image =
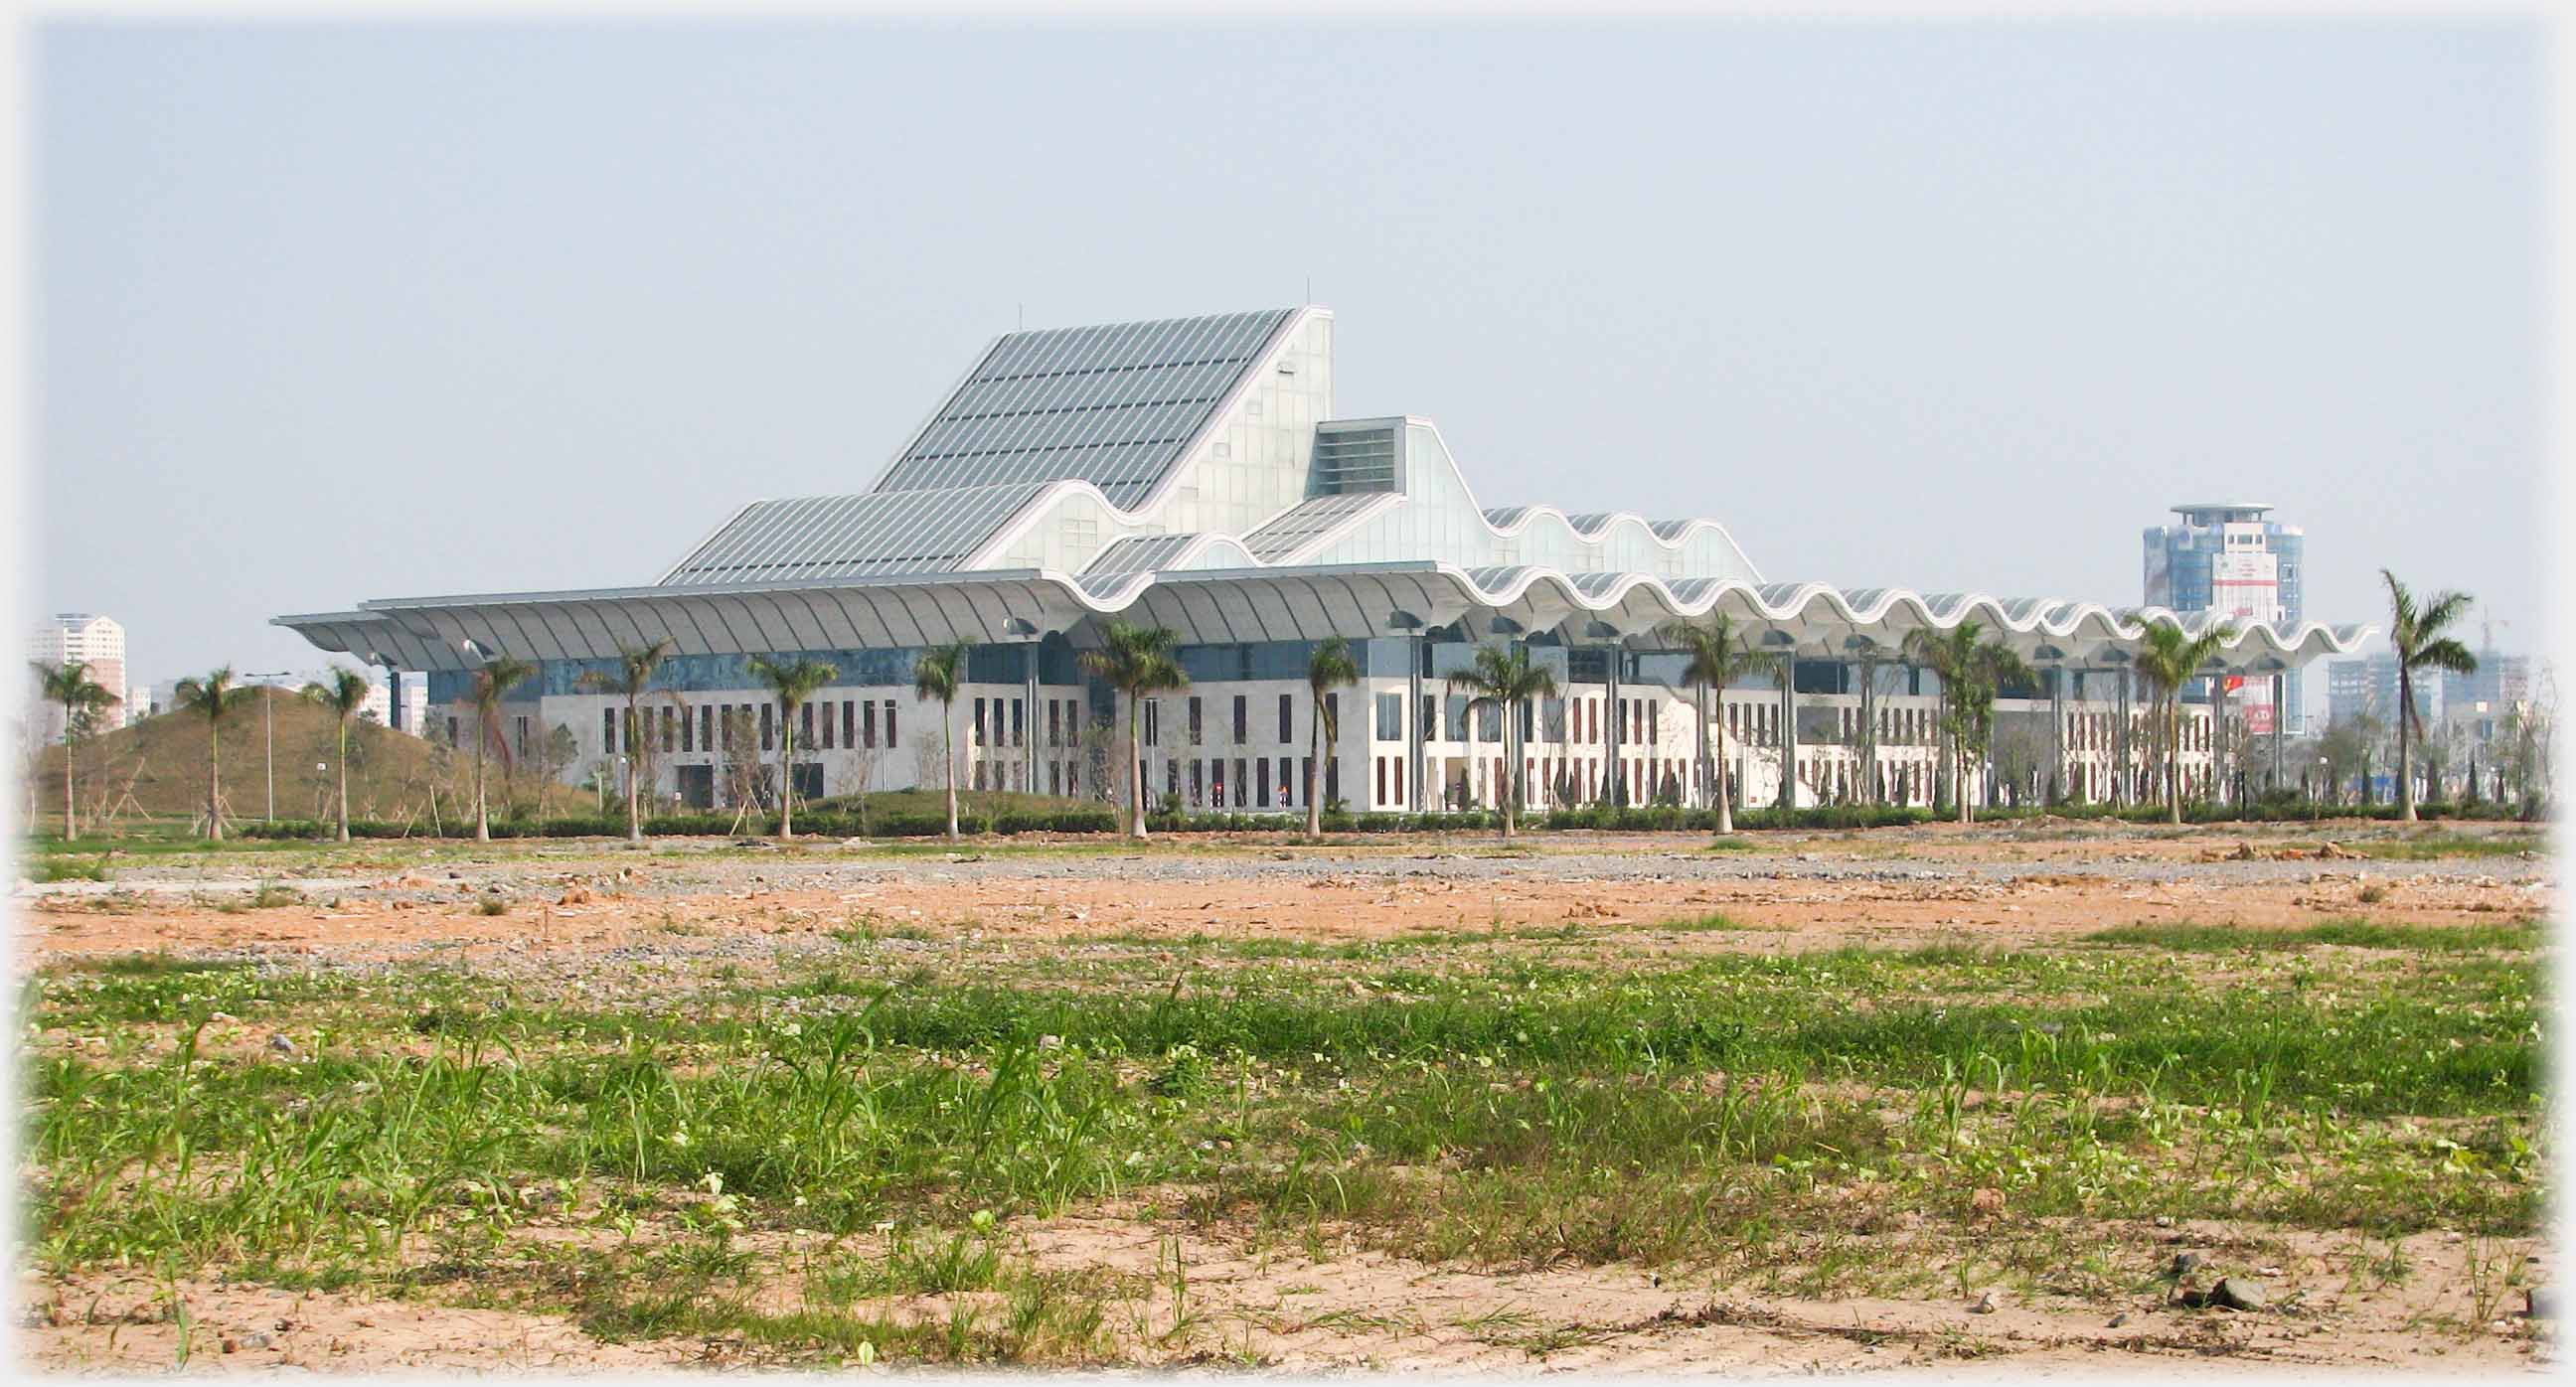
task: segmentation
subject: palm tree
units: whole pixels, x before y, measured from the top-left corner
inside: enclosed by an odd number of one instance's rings
[[[370,681],[360,672],[334,664],[329,683],[311,682],[302,687],[301,696],[331,711],[337,724],[338,753],[338,782],[337,839],[343,843],[350,842],[347,769],[350,726],[363,709],[372,688]]]
[[[32,660],[29,664],[41,683],[41,696],[48,702],[61,704],[64,710],[64,839],[75,837],[74,759],[77,743],[91,714],[120,701],[117,695],[90,679],[87,661],[68,661],[58,666]]]
[[[2444,634],[2446,628],[2465,613],[2472,601],[2468,594],[2451,591],[2437,592],[2419,609],[2412,593],[2388,569],[2381,572],[2390,592],[2392,606],[2391,649],[2397,663],[2400,707],[2397,725],[2399,819],[2410,823],[2417,819],[2412,770],[2412,738],[2421,740],[2423,731],[2413,692],[2415,671],[2421,667],[2466,674],[2476,671],[2477,659],[2459,639]]]
[[[1714,791],[1718,816],[1717,832],[1722,835],[1733,833],[1726,769],[1726,736],[1723,715],[1712,716],[1708,692],[1716,690],[1721,701],[1724,689],[1744,678],[1780,674],[1785,658],[1778,652],[1754,649],[1748,636],[1738,633],[1729,615],[1715,612],[1702,624],[1679,620],[1667,623],[1659,633],[1687,658],[1682,678],[1694,688],[1700,727],[1700,749],[1708,756],[1712,729],[1715,734],[1714,762],[1707,782]]]
[[[1502,722],[1505,769],[1504,783],[1495,787],[1501,804],[1501,837],[1508,842],[1515,834],[1515,815],[1523,778],[1518,745],[1518,711],[1528,699],[1555,696],[1558,686],[1550,668],[1534,664],[1525,645],[1494,643],[1477,648],[1472,666],[1449,677],[1445,683],[1450,691],[1467,693],[1471,710],[1480,703],[1495,704]]]
[[[2179,624],[2166,622],[2147,626],[2135,655],[2135,669],[2154,700],[2156,724],[2163,747],[2168,823],[2180,824],[2179,755],[2179,705],[2181,691],[2234,635],[2232,624],[2220,621],[2195,638],[2188,636]]]
[[[207,804],[209,838],[221,841],[222,827],[219,779],[220,764],[219,733],[222,719],[243,705],[255,691],[236,686],[234,671],[227,665],[201,678],[180,679],[174,690],[178,708],[204,715],[209,721],[209,790]]]
[[[499,740],[499,710],[509,689],[538,673],[538,666],[531,661],[500,655],[474,669],[470,697],[475,709],[477,734],[475,752],[476,841],[489,841],[484,769],[486,744]]]
[[[756,656],[749,663],[750,671],[772,691],[781,710],[780,780],[781,784],[781,813],[780,838],[782,842],[792,839],[793,755],[797,711],[813,693],[838,677],[837,665],[801,658],[784,665]],[[953,774],[951,836],[954,837]]]
[[[1140,701],[1145,694],[1187,687],[1190,679],[1178,660],[1178,634],[1166,628],[1144,628],[1114,619],[1106,626],[1102,649],[1082,652],[1080,659],[1084,669],[1126,696],[1128,712],[1126,770],[1131,788],[1127,808],[1132,836],[1141,840],[1148,836],[1144,784],[1141,770]]]
[[[630,772],[627,778],[627,812],[630,843],[641,843],[640,785],[649,780],[654,739],[645,732],[644,707],[652,693],[650,685],[661,664],[674,652],[675,642],[667,636],[639,650],[618,645],[617,666],[613,672],[587,671],[577,678],[575,686],[588,691],[619,694],[624,699]],[[689,710],[677,696],[666,691],[664,695],[685,717]]]
[[[1319,835],[1321,811],[1319,787],[1323,772],[1323,744],[1338,741],[1338,730],[1328,695],[1330,690],[1358,683],[1361,673],[1350,641],[1339,635],[1320,640],[1310,653],[1307,675],[1310,691],[1310,749],[1305,778],[1307,836]]]
[[[938,700],[943,706],[941,725],[946,776],[947,840],[959,840],[957,778],[953,746],[954,705],[962,686],[966,671],[967,644],[959,642],[930,648],[917,658],[914,669],[914,689],[919,697]]]

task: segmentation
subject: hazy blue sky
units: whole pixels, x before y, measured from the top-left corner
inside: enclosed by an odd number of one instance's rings
[[[2138,601],[2140,532],[2176,501],[2253,497],[2308,528],[2310,616],[2384,620],[2374,569],[2477,592],[2517,645],[2542,643],[2543,40],[2527,25],[1780,22],[1302,31],[666,25],[193,29],[135,22],[39,30],[33,61],[36,605],[110,612],[128,625],[137,679],[322,661],[267,617],[386,596],[642,583],[745,499],[862,489],[991,334],[1031,327],[1244,309],[1315,299],[1339,313],[1339,412],[1436,418],[1487,505],[1526,501],[1723,518],[1768,577]]]

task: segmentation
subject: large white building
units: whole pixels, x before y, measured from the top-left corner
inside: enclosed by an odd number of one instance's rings
[[[119,701],[100,712],[98,724],[101,729],[122,727],[134,714],[127,676],[125,629],[112,618],[82,613],[63,613],[39,624],[30,637],[28,657],[32,662],[56,667],[75,660],[88,663],[88,677]],[[64,714],[60,705],[39,706],[32,711],[47,741],[59,741],[64,734]]]
[[[1485,641],[1521,641],[1557,676],[1561,695],[1520,709],[1530,802],[1708,800],[1712,778],[1694,746],[1695,702],[1657,628],[1720,610],[1793,662],[1794,678],[1722,691],[1731,775],[1745,804],[1863,798],[1926,805],[1936,792],[1936,685],[1892,657],[1907,631],[1973,621],[2017,647],[2042,678],[1999,704],[2029,762],[2023,787],[2093,799],[2144,790],[2143,715],[2124,671],[2144,621],[2212,618],[2069,601],[1768,581],[1718,521],[1482,504],[1434,423],[1416,416],[1341,419],[1334,410],[1333,314],[1311,307],[1009,334],[985,350],[864,492],[749,503],[648,584],[570,591],[373,600],[348,611],[277,618],[323,648],[428,675],[431,721],[474,736],[464,700],[474,666],[501,653],[539,661],[542,673],[515,693],[496,732],[514,755],[569,726],[582,754],[564,774],[577,781],[623,756],[621,700],[587,690],[580,678],[663,636],[676,642],[642,734],[655,740],[659,797],[721,803],[729,723],[774,755],[775,707],[746,668],[755,654],[803,654],[836,664],[839,677],[799,714],[800,793],[940,784],[937,709],[914,698],[911,668],[922,649],[956,640],[972,645],[958,716],[964,784],[1105,797],[1113,785],[1112,691],[1084,674],[1077,658],[1114,618],[1176,631],[1191,684],[1143,708],[1145,783],[1195,809],[1301,807],[1311,700],[1302,674],[1313,643],[1336,634],[1356,643],[1364,679],[1337,694],[1340,735],[1325,749],[1326,795],[1361,811],[1494,804],[1508,778],[1498,717],[1476,716],[1443,682]],[[2243,623],[2222,664],[2260,677],[2354,647],[2365,628]],[[2212,776],[2211,726],[2196,709],[2185,739],[2196,785]]]

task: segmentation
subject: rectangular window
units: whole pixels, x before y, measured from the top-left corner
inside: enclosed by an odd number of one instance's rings
[[[1405,760],[1398,758],[1393,761],[1394,781],[1394,804],[1400,805],[1405,802],[1406,794],[1405,786],[1406,766]]]
[[[713,705],[701,705],[699,712],[699,747],[705,751],[713,751],[715,744],[715,710]]]
[[[1244,757],[1234,758],[1231,785],[1231,801],[1234,807],[1241,808],[1248,804],[1247,763]]]
[[[889,699],[884,701],[884,743],[889,749],[898,745],[897,718],[897,706],[894,700]]]
[[[1480,742],[1493,743],[1502,740],[1502,710],[1499,704],[1486,700],[1476,704],[1477,738]]]
[[[1375,779],[1375,803],[1382,808],[1389,803],[1387,796],[1387,758],[1379,757],[1374,759]]]
[[[613,755],[617,752],[618,741],[617,734],[618,710],[613,708],[603,709],[603,736],[602,745],[604,754]],[[450,718],[450,735],[453,742],[455,732],[455,718]]]
[[[1425,740],[1436,740],[1440,722],[1437,710],[1438,704],[1436,695],[1424,694],[1420,698],[1416,724]]]
[[[1189,763],[1189,802],[1192,807],[1201,807],[1204,802],[1204,777],[1205,763],[1193,758]]]
[[[840,742],[844,749],[856,749],[858,744],[854,737],[856,714],[856,700],[843,700],[840,706]]]
[[[734,723],[731,706],[723,708],[724,717],[720,725],[721,748],[729,752],[733,749]],[[712,704],[709,711],[714,711]]]
[[[774,705],[767,703],[760,704],[759,721],[761,750],[765,752],[774,749],[776,732],[773,719]]]
[[[1323,767],[1325,786],[1325,799],[1328,803],[1342,797],[1338,774],[1339,764],[1338,757],[1327,756]]]
[[[864,703],[862,729],[863,745],[867,748],[872,749],[878,746],[876,704],[873,700]]]
[[[1257,763],[1257,779],[1255,789],[1257,807],[1270,808],[1272,801],[1271,766],[1270,757],[1260,757]]]
[[[660,717],[662,750],[665,754],[675,751],[675,710],[668,706],[662,708]]]
[[[1329,741],[1338,743],[1341,728],[1339,698],[1338,692],[1330,692],[1325,695],[1326,724],[1335,734]]]
[[[1062,747],[1061,734],[1062,705],[1059,700],[1048,699],[1049,714],[1048,725],[1047,746],[1051,748]]]
[[[1464,742],[1468,739],[1467,712],[1469,701],[1465,695],[1447,695],[1442,739],[1452,742]]]
[[[696,748],[697,740],[695,735],[696,721],[695,716],[684,709],[680,718],[681,752],[693,752]]]
[[[1025,732],[1025,721],[1027,714],[1024,699],[1015,698],[1010,701],[1011,729],[1011,747],[1022,748],[1026,747]]]
[[[1312,757],[1299,757],[1300,769],[1297,783],[1301,794],[1306,792],[1306,787],[1313,784],[1314,762]]]
[[[835,747],[835,732],[832,703],[826,700],[821,706],[820,728],[821,749],[829,750]]]
[[[459,734],[459,719],[452,715],[446,718],[447,736],[448,741],[451,746],[456,745]],[[609,734],[613,736],[613,723]]]
[[[799,711],[800,715],[799,720],[798,739],[810,748],[814,737],[814,709],[812,703],[800,704]]]
[[[1278,696],[1278,710],[1279,742],[1284,745],[1293,744],[1294,740],[1292,713],[1292,694],[1283,693]]]
[[[1143,743],[1149,746],[1159,746],[1159,719],[1160,699],[1149,698],[1144,701],[1143,718]]]
[[[1203,700],[1199,697],[1193,696],[1187,699],[1187,727],[1188,743],[1193,746],[1203,745]],[[1196,798],[1194,790],[1194,803]]]
[[[979,747],[985,744],[984,728],[985,718],[985,700],[979,697],[973,700],[972,719],[970,730],[970,745]]]
[[[1237,694],[1233,699],[1232,711],[1233,715],[1232,722],[1233,744],[1240,746],[1247,744],[1249,740],[1248,727],[1248,696]]]
[[[1382,741],[1393,741],[1402,739],[1402,694],[1382,693],[1375,697],[1375,737]]]
[[[528,733],[529,719],[524,715],[520,715],[515,718],[515,755],[524,759],[528,754]]]

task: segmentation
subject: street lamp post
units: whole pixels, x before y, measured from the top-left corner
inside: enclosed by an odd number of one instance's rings
[[[273,824],[275,817],[274,753],[274,702],[272,686],[262,686],[265,729],[264,769],[266,780],[266,811],[264,820]],[[278,671],[245,676],[250,679],[261,680],[290,677],[293,671]]]

